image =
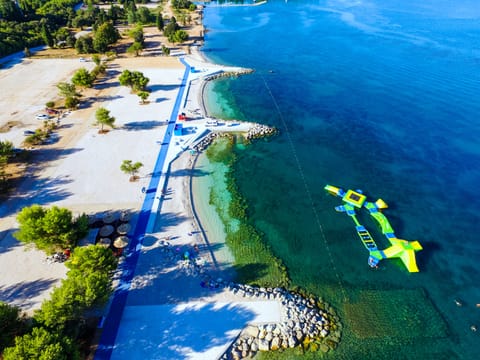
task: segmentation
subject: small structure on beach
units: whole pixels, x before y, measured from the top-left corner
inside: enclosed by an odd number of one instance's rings
[[[182,136],[183,134],[183,125],[181,124],[175,124],[174,131],[174,135],[178,136]]]

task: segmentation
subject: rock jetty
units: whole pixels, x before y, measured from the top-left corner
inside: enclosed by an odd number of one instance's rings
[[[273,324],[249,325],[240,335],[237,339],[221,358],[223,360],[237,360],[252,357],[259,351],[273,351],[300,346],[309,350],[326,352],[337,347],[341,337],[341,325],[335,311],[327,304],[313,297],[307,298],[299,294],[290,292],[281,288],[262,288],[230,283],[225,287],[234,294],[247,298],[263,300],[278,300],[281,304],[281,322]]]
[[[272,136],[278,133],[277,129],[266,125],[258,124],[254,124],[246,133],[244,136],[249,141],[256,139]],[[205,150],[216,138],[220,137],[224,137],[233,138],[232,131],[211,131],[209,133],[193,146],[193,150],[200,152]]]
[[[250,140],[259,138],[263,138],[275,135],[278,131],[276,128],[265,125],[259,124],[255,124],[247,133],[245,137],[246,137],[247,140]]]
[[[252,69],[239,69],[241,70],[233,71],[220,71],[218,72],[204,77],[204,81],[209,81],[220,78],[225,77],[236,77],[247,74],[253,73],[255,71]]]

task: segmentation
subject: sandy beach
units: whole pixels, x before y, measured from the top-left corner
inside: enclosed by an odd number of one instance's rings
[[[84,213],[100,219],[109,212],[117,216],[126,211],[132,214],[130,237],[134,238],[139,213],[147,202],[145,192],[156,178],[157,183],[148,206],[151,213],[142,238],[140,252],[129,287],[128,297],[119,329],[113,358],[120,358],[138,351],[121,337],[141,325],[142,317],[128,318],[132,311],[152,313],[152,307],[163,313],[162,308],[174,304],[193,304],[191,306],[228,309],[218,320],[229,334],[219,341],[204,336],[197,347],[180,351],[187,358],[212,358],[220,356],[248,323],[261,322],[275,322],[279,320],[278,301],[273,301],[277,306],[268,305],[269,301],[250,301],[222,290],[214,291],[201,285],[205,279],[231,279],[232,272],[225,272],[231,263],[206,242],[192,208],[191,195],[191,178],[196,170],[193,166],[196,158],[186,149],[208,132],[202,99],[204,78],[226,71],[243,71],[238,68],[228,68],[208,63],[196,52],[183,60],[196,70],[186,73],[185,66],[177,57],[118,58],[109,64],[106,78],[94,88],[83,91],[84,99],[79,109],[61,118],[56,142],[32,149],[33,161],[27,168],[25,179],[0,210],[0,300],[19,306],[26,313],[31,315],[67,273],[64,264],[48,261],[45,253],[23,246],[12,235],[17,230],[16,215],[23,207],[33,204],[66,207],[76,215]],[[92,62],[79,63],[78,59],[30,59],[8,65],[0,74],[1,87],[10,89],[8,95],[1,98],[1,105],[12,111],[0,115],[2,125],[14,120],[17,124],[1,136],[2,140],[12,141],[17,148],[22,145],[24,130],[33,130],[40,125],[33,115],[41,112],[46,102],[56,97],[56,83],[68,80],[79,67],[93,68]],[[118,84],[118,75],[125,69],[142,71],[149,79],[150,96],[148,105],[141,105],[137,96]],[[94,115],[96,109],[101,106],[107,108],[116,119],[115,128],[105,134],[99,134]],[[127,159],[142,162],[139,181],[133,182],[120,169],[121,162]],[[184,136],[172,135],[169,127],[176,121],[178,110],[195,114],[184,126]],[[187,251],[195,253],[197,267],[193,270],[177,259]],[[253,314],[241,321],[228,322],[240,308]],[[92,229],[82,244],[94,243],[98,229]],[[17,79],[33,79],[37,73],[43,75],[28,87]],[[251,124],[246,123],[235,126],[235,132],[247,131]],[[219,121],[216,130],[229,130],[228,123]],[[154,170],[163,155],[164,166],[157,174]],[[210,239],[216,243],[222,243],[223,239]],[[47,73],[43,68],[56,69]]]

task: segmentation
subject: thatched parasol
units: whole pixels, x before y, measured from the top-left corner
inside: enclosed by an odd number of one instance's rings
[[[129,243],[130,240],[129,239],[127,236],[118,236],[113,243],[114,247],[121,249],[126,247]]]
[[[125,235],[129,232],[131,228],[130,224],[126,223],[122,224],[117,227],[117,233],[121,235]]]
[[[101,238],[97,243],[98,246],[101,246],[106,248],[110,247],[111,243],[111,239],[109,238]]]
[[[99,231],[99,235],[102,237],[107,237],[111,235],[114,231],[114,227],[111,225],[105,225],[101,227]]]
[[[111,213],[107,213],[103,218],[104,219],[102,219],[105,224],[110,224],[114,222],[115,220],[115,215]]]
[[[97,220],[96,216],[94,215],[87,215],[88,223],[89,226],[92,226]]]
[[[124,222],[128,222],[131,218],[132,214],[129,212],[124,211],[124,212],[121,213],[120,217],[120,221]]]

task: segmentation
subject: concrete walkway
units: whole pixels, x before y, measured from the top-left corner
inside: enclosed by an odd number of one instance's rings
[[[178,211],[178,204],[186,201],[182,195],[182,177],[176,176],[169,178],[170,165],[188,146],[207,133],[206,119],[200,115],[198,119],[183,123],[186,130],[183,136],[173,135],[179,112],[196,109],[202,78],[223,70],[221,66],[202,63],[189,58],[180,60],[186,67],[163,140],[159,143],[160,149],[149,186],[145,190],[145,197],[132,240],[120,269],[121,273],[119,285],[116,289],[103,326],[103,332],[95,356],[97,360],[119,359],[217,359],[223,354],[247,324],[256,323],[274,323],[280,321],[280,304],[276,301],[248,301],[220,290],[211,290],[200,287],[200,277],[185,276],[175,267],[168,269],[161,261],[162,252],[157,246],[158,234],[146,235],[154,233],[158,217],[163,216],[162,209],[167,205],[165,211],[175,217],[183,217]],[[252,124],[238,123],[232,128],[228,122],[220,122],[215,130],[232,131],[247,131]],[[175,243],[178,248],[186,246],[192,241],[193,236],[182,238],[182,234],[175,236]],[[172,218],[173,225],[169,227],[178,233],[182,227]],[[167,185],[175,188],[167,192]],[[200,70],[191,71],[193,65]],[[168,197],[163,194],[171,191]]]

